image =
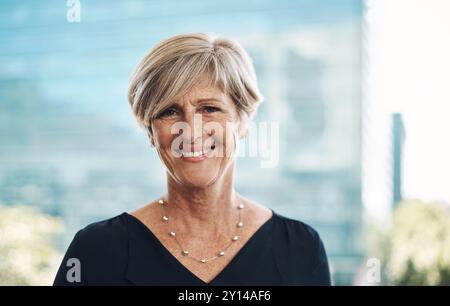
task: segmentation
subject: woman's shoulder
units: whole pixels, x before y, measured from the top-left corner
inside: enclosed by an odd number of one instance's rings
[[[104,220],[91,223],[78,231],[75,235],[70,244],[66,255],[69,254],[73,257],[88,258],[90,262],[100,261],[104,261],[106,257],[122,256],[126,256],[125,252],[129,236],[126,221],[126,213],[121,214]]]
[[[110,242],[126,239],[128,235],[127,231],[126,216],[125,212],[121,214],[107,219],[106,219],[88,224],[88,225],[78,231],[75,236],[78,240],[81,240],[87,243],[112,243]]]
[[[285,277],[292,280],[296,283],[312,285],[330,285],[331,283],[327,255],[322,241],[318,233],[313,227],[302,221],[293,219],[274,212],[274,228],[273,232],[276,237],[273,239],[273,243],[279,268],[285,273]]]
[[[75,285],[79,284],[83,285],[101,283],[109,283],[113,284],[123,273],[125,269],[128,256],[128,234],[126,226],[126,212],[122,214],[108,219],[92,223],[79,230],[75,235],[66,252],[54,281],[54,285]],[[77,283],[69,282],[67,275],[73,272],[75,263],[81,267],[79,271],[81,281]]]
[[[286,237],[284,238],[294,239],[297,241],[302,241],[306,243],[316,243],[321,240],[318,232],[310,225],[300,220],[288,217],[271,208],[269,208],[265,205],[244,198],[246,204],[249,204],[252,217],[252,219],[260,219],[260,223],[267,223],[264,221],[273,221],[274,227],[273,226],[274,233]]]
[[[283,214],[276,212],[272,209],[275,229],[274,228],[275,233],[281,236],[290,241],[303,244],[303,245],[308,244],[312,246],[316,246],[322,243],[321,238],[317,230],[312,226],[303,221],[289,217]]]

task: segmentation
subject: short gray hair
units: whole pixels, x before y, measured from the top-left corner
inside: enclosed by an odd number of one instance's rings
[[[218,88],[230,96],[237,108],[239,114],[252,115],[263,98],[259,90],[252,60],[244,49],[237,41],[212,34],[198,33],[192,33],[173,36],[159,43],[141,60],[131,78],[128,93],[128,99],[135,117],[140,125],[148,129],[160,112],[164,110],[185,94],[206,74],[211,85]]]

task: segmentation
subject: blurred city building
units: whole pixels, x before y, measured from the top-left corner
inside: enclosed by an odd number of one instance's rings
[[[129,76],[140,58],[159,40],[180,32],[207,31],[230,36],[239,40],[253,58],[261,89],[266,98],[254,121],[280,122],[280,161],[276,168],[261,169],[259,159],[245,157],[238,160],[236,187],[239,192],[281,213],[315,226],[323,239],[331,262],[334,282],[338,284],[351,284],[363,256],[361,237],[363,209],[361,198],[361,149],[362,135],[360,33],[361,6],[359,1],[281,1],[241,2],[236,0],[219,3],[204,1],[129,1],[125,2],[81,1],[81,23],[67,23],[65,3],[47,0],[34,3],[4,2],[0,5],[0,203],[9,205],[24,204],[40,207],[46,212],[63,217],[67,232],[60,243],[61,250],[66,247],[76,231],[91,222],[110,217],[143,205],[162,194],[165,188],[165,173],[156,155],[149,146],[145,134],[137,129],[128,106],[126,96]]]

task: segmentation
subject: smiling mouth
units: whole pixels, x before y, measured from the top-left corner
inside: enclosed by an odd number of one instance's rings
[[[180,150],[179,152],[184,160],[193,162],[197,161],[201,161],[207,158],[208,158],[208,154],[216,148],[215,144],[214,144],[209,148],[204,150],[194,151],[186,151]]]
[[[182,151],[181,153],[183,157],[199,157],[203,155],[205,155],[211,150],[205,150],[207,151],[200,150],[202,151],[189,152],[191,151],[186,152]]]

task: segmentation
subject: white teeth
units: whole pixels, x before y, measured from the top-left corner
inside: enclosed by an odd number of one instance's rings
[[[183,150],[182,155],[185,157],[199,157],[207,153],[209,151],[203,151],[189,152],[191,151],[184,152]]]

